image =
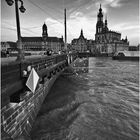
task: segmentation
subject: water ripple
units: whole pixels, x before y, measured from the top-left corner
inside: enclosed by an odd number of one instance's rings
[[[75,66],[78,65],[79,60],[81,68],[84,65],[83,62],[86,62],[86,64],[89,68],[88,73],[82,73],[81,70],[79,74],[66,77],[61,76],[55,83],[51,91],[45,100],[38,115],[35,123],[32,130],[31,135],[32,140],[139,140],[139,94],[138,63],[134,62],[125,61],[114,61],[110,59],[92,58],[89,61],[89,65],[87,65],[87,59],[77,60]]]

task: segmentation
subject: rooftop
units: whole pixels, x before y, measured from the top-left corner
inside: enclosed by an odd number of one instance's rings
[[[22,41],[25,42],[42,42],[43,40],[43,38],[41,37],[22,37]],[[63,42],[63,38],[51,37],[47,37],[46,41],[51,42]]]

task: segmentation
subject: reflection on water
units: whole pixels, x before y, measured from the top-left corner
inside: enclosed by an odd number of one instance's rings
[[[138,62],[122,61],[114,61],[108,58],[89,58],[89,60],[80,61],[81,65],[75,64],[77,63],[73,64],[74,70],[79,74],[68,76],[60,76],[55,83],[52,88],[45,100],[38,115],[32,130],[31,137],[34,140],[99,140],[138,140],[138,119],[139,107],[138,109],[139,101],[139,77]],[[81,73],[79,66],[84,71],[83,66],[85,69],[88,65],[88,71],[85,73]],[[85,62],[85,64],[82,63]]]

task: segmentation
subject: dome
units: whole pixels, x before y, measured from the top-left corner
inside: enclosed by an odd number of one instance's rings
[[[99,11],[98,17],[103,17],[103,14],[100,12]]]
[[[96,25],[99,26],[103,26],[103,22],[99,21],[98,21]]]
[[[44,23],[42,28],[44,29],[42,30],[47,29],[47,27],[45,23]]]
[[[100,6],[99,11],[102,12],[101,3]]]
[[[103,17],[101,5],[100,3],[99,14],[98,12],[98,17]]]

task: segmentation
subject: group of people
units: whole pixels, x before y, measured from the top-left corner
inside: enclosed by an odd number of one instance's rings
[[[49,56],[53,54],[53,53],[51,50],[47,50],[45,54]],[[58,54],[60,55],[62,53],[59,49]]]

